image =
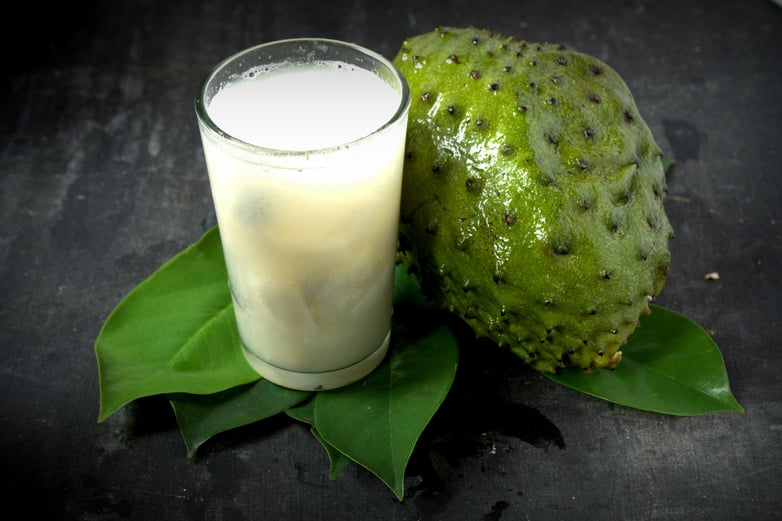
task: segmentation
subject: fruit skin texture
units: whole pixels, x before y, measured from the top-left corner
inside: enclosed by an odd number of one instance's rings
[[[663,206],[666,184],[661,151],[639,113],[628,87],[615,71],[597,59],[556,44],[529,43],[475,28],[443,28],[405,40],[394,61],[410,84],[412,100],[409,119],[401,214],[400,255],[418,275],[425,293],[468,323],[478,337],[486,337],[510,349],[538,371],[555,372],[570,365],[587,370],[614,368],[621,358],[620,348],[637,326],[641,313],[649,313],[648,302],[662,290],[670,265],[668,242],[673,232]]]

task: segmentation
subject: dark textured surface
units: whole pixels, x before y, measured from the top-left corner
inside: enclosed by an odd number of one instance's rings
[[[782,8],[767,0],[695,1],[408,2],[212,2],[125,1],[21,6],[18,14],[4,18],[3,44],[10,57],[0,78],[0,363],[0,490],[8,519],[248,520],[253,519],[361,520],[632,519],[778,519],[782,478],[782,356],[778,341],[782,263],[780,197],[782,154],[782,72],[777,59],[782,43]],[[304,427],[281,417],[216,437],[189,460],[167,403],[155,398],[136,401],[99,425],[97,373],[92,347],[105,317],[124,295],[169,257],[198,238],[214,219],[192,102],[198,80],[214,63],[245,46],[285,37],[318,35],[356,41],[392,58],[404,37],[431,30],[436,25],[476,25],[530,40],[560,42],[605,60],[624,76],[661,147],[679,161],[670,175],[667,209],[678,236],[672,245],[673,269],[659,303],[688,315],[712,331],[723,352],[733,389],[747,413],[671,418],[617,407],[554,385],[507,358],[469,353],[463,360],[454,391],[423,439],[408,470],[408,498],[400,504],[379,480],[353,464],[335,481],[329,480],[326,454]],[[706,282],[704,274],[717,271],[721,279]]]

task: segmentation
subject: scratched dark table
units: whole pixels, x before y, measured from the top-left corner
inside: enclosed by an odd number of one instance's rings
[[[16,16],[4,15],[2,81],[0,88],[0,488],[4,519],[113,520],[443,520],[680,519],[695,520],[778,519],[782,512],[782,347],[780,343],[782,132],[782,9],[770,0],[699,1],[388,1],[115,1],[110,2],[22,3]],[[286,37],[321,36],[353,41],[393,58],[404,37],[430,31],[436,26],[470,24],[528,40],[558,42],[601,58],[622,74],[662,149],[678,162],[670,174],[667,210],[676,231],[671,275],[658,303],[691,317],[710,331],[723,353],[734,393],[747,412],[673,418],[615,406],[553,384],[496,350],[465,353],[454,389],[418,444],[407,471],[405,500],[399,503],[378,479],[355,464],[330,481],[326,454],[303,425],[282,416],[217,436],[189,459],[169,406],[160,398],[141,399],[98,424],[98,375],[92,347],[104,320],[121,298],[162,263],[195,240],[215,221],[192,101],[200,78],[219,60],[249,45]],[[720,280],[704,280],[713,271]]]

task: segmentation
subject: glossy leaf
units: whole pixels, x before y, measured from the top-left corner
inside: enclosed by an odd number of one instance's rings
[[[325,448],[331,464],[330,477],[335,479],[351,459],[323,438],[314,422],[314,400],[304,401],[311,394],[285,389],[263,380],[211,395],[170,394],[169,398],[174,408],[179,425],[190,455],[204,442],[215,434],[268,417],[284,410],[291,417],[311,425],[311,433]],[[421,322],[422,315],[433,309],[432,304],[421,297],[416,278],[407,273],[403,266],[398,266],[395,281],[395,306],[398,312],[394,314],[393,337],[401,339],[394,343],[394,349],[407,349],[401,345],[430,333],[431,322]],[[333,410],[331,421],[340,422],[346,413],[342,408]],[[450,336],[441,334],[428,337],[437,341],[445,338],[447,342],[453,342]],[[363,403],[362,388],[353,394],[357,402]],[[428,382],[425,373],[418,377],[420,382]],[[438,405],[443,399],[437,395],[435,401]],[[386,359],[379,370],[388,364]],[[428,372],[430,368],[422,366],[423,370]],[[413,445],[420,432],[413,439]]]
[[[218,229],[212,228],[196,243],[176,255],[130,292],[117,306],[106,320],[95,344],[100,386],[100,422],[129,402],[141,397],[172,392],[203,394],[213,393],[256,380],[258,376],[245,361],[242,355],[234,318]]]
[[[676,160],[668,156],[663,156],[661,159],[664,172],[666,173],[666,175],[670,173],[670,170],[677,164]]]
[[[314,426],[319,435],[330,445],[377,476],[389,486],[400,500],[404,497],[404,472],[417,440],[447,394],[454,379],[458,358],[457,343],[450,329],[435,322],[418,321],[418,327],[398,328],[392,331],[392,347],[386,360],[372,373],[363,380],[337,390],[320,392],[314,397]]]
[[[183,393],[172,393],[167,396],[174,410],[177,422],[187,448],[188,456],[192,456],[201,444],[218,433],[249,424],[278,414],[310,397],[312,393],[284,388],[264,379],[260,379],[254,382],[234,387],[214,394],[198,395]]]
[[[394,298],[395,316],[398,317],[402,313],[412,313],[421,317],[421,313],[428,314],[432,312],[436,312],[437,307],[435,302],[426,298],[421,291],[420,284],[416,276],[410,272],[406,264],[401,263],[396,266],[394,285]]]
[[[623,358],[615,371],[599,371],[589,375],[574,369],[566,370],[557,375],[546,375],[549,379],[571,388],[621,405],[654,412],[672,415],[697,415],[720,411],[744,412],[742,406],[737,402],[730,389],[727,373],[721,353],[712,339],[703,329],[690,319],[660,306],[652,306],[652,314],[641,318],[641,326],[629,338],[627,345],[622,348]]]
[[[310,425],[310,431],[314,438],[319,441],[326,451],[330,464],[330,470],[329,475],[330,479],[336,479],[345,467],[352,461],[346,456],[323,439],[314,426],[314,399],[291,408],[285,411],[290,417],[299,421]]]
[[[315,393],[287,390],[259,378],[241,355],[218,231],[215,227],[194,244],[170,260],[124,298],[108,318],[95,344],[100,380],[102,420],[133,399],[156,394],[168,394],[190,455],[212,435],[286,411],[291,418],[310,424],[312,434],[325,447],[331,463],[330,477],[335,478],[351,459],[382,479],[401,500],[403,496],[404,472],[416,442],[448,392],[455,375],[458,358],[457,342],[435,304],[423,298],[417,281],[402,264],[396,268],[392,346],[388,357],[373,373],[357,383],[338,390]],[[711,338],[694,321],[655,305],[653,314],[641,319],[641,327],[630,338],[618,370],[586,374],[573,370],[547,376],[559,384],[629,407],[675,415],[693,415],[724,410],[743,411],[730,390],[722,356]]]

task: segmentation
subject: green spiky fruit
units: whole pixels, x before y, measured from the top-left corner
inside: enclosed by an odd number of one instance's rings
[[[509,348],[537,370],[554,372],[568,365],[590,370],[615,366],[621,358],[620,348],[636,327],[641,314],[649,312],[648,301],[661,291],[671,263],[668,242],[673,232],[662,203],[666,188],[661,152],[622,78],[603,62],[560,45],[529,43],[469,27],[445,28],[407,39],[394,60],[409,82],[412,96],[403,187],[400,249],[420,278],[424,291],[469,324],[479,337],[487,337]]]

